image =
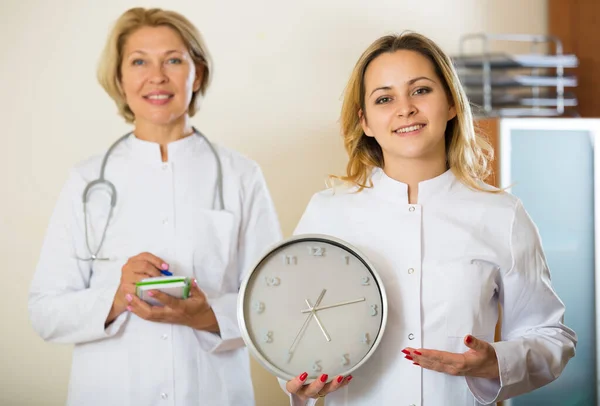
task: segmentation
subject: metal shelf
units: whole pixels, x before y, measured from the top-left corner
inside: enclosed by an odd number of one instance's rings
[[[490,34],[467,34],[460,39],[459,55],[451,57],[471,103],[482,106],[477,111],[486,116],[559,116],[565,114],[565,107],[577,107],[577,98],[571,93],[565,96],[565,88],[575,88],[578,84],[577,77],[571,74],[565,75],[564,69],[577,67],[579,62],[576,55],[564,55],[561,41],[554,36],[540,35]],[[525,42],[531,44],[531,53],[513,55],[499,52],[490,52],[492,41],[502,41]],[[465,44],[474,40],[481,41],[481,53],[465,55]],[[544,43],[554,43],[555,54],[538,52],[538,46]]]

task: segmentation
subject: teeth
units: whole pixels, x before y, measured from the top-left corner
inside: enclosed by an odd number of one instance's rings
[[[412,126],[396,130],[395,132],[398,133],[406,133],[410,132],[415,131],[425,126],[423,125],[415,125],[413,126]]]
[[[148,99],[157,100],[162,100],[167,99],[171,96],[169,95],[162,94],[160,95],[153,95],[147,96]]]

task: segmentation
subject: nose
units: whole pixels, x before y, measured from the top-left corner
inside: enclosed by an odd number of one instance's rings
[[[397,116],[402,117],[410,117],[416,114],[417,110],[416,106],[414,104],[411,99],[412,98],[401,98],[403,99],[399,99],[396,111]]]
[[[168,81],[168,78],[165,73],[162,64],[153,64],[151,69],[149,73],[149,81],[153,84],[160,84],[164,83]]]

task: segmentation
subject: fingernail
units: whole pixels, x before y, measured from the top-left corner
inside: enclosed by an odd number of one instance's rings
[[[404,357],[409,360],[413,360],[413,358],[411,356],[407,355]]]
[[[322,374],[320,378],[321,383],[322,382],[326,382],[328,378],[328,374]]]
[[[151,291],[149,291],[147,292],[148,296],[153,297],[154,295],[155,294]]]
[[[132,311],[132,307],[131,306],[127,306],[127,310],[130,311]]]
[[[161,266],[162,269],[167,270],[169,269],[169,265],[165,263],[164,262]]]
[[[414,353],[417,355],[422,355],[422,353],[419,353],[421,352],[415,350]]]
[[[197,282],[195,278],[192,283],[194,285],[192,286],[197,286]]]
[[[466,343],[469,344],[473,341],[473,339],[471,335],[468,335],[466,338]]]
[[[420,364],[419,363],[413,362],[413,365],[420,366]]]
[[[343,376],[339,376],[337,379],[337,382],[340,383],[342,382],[344,378]]]
[[[403,352],[403,353],[407,355],[410,355],[410,352],[407,350],[405,349],[401,351]]]
[[[304,373],[302,373],[299,377],[299,378],[302,382],[305,381],[308,375],[305,371]]]
[[[132,300],[132,298],[131,294],[128,293],[126,296],[126,300],[129,302],[133,301]]]
[[[353,375],[348,376],[347,381],[347,382],[351,381],[353,377],[352,376]]]

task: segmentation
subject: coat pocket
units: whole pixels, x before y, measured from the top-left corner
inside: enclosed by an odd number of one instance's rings
[[[465,258],[447,265],[444,274],[446,305],[446,329],[448,337],[463,337],[468,334],[483,336],[493,335],[498,316],[498,310],[497,299],[499,266],[487,260],[472,258]]]
[[[193,236],[194,240],[193,253],[193,273],[201,289],[210,297],[218,296],[222,291],[223,281],[229,267],[234,266],[232,262],[232,255],[236,244],[234,215],[226,211],[198,210],[195,214]]]

